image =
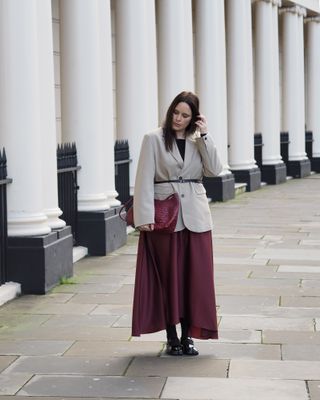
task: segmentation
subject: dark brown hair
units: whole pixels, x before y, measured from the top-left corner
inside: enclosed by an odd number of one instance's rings
[[[175,138],[175,132],[172,128],[173,113],[179,103],[184,102],[188,104],[190,108],[192,113],[192,117],[190,122],[186,129],[186,136],[190,135],[194,133],[197,127],[195,123],[199,114],[199,98],[195,94],[191,92],[183,91],[176,96],[173,100],[168,109],[165,120],[163,126],[163,130],[165,145],[167,151],[172,150],[174,138]]]

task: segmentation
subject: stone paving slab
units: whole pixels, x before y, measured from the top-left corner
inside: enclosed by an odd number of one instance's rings
[[[19,395],[18,400],[66,400],[66,397],[62,397],[42,396],[27,396]],[[72,397],[72,400],[96,400],[96,398],[92,397]],[[15,400],[12,396],[8,396],[5,395],[1,396],[1,400]],[[107,397],[109,398],[103,397],[99,397],[99,399],[114,400],[119,400],[119,397],[115,398],[116,397]],[[148,396],[148,400],[159,400],[159,398],[149,398]],[[132,399],[121,397],[121,400],[132,400]],[[141,400],[137,398],[136,400]]]
[[[80,315],[74,314],[76,315],[54,315],[47,321],[41,326],[46,327],[50,327],[59,329],[66,327],[87,326],[106,327],[110,327],[119,319],[120,315]]]
[[[165,382],[165,378],[155,377],[149,377],[145,378],[137,377],[112,377],[94,376],[90,377],[82,376],[48,376],[36,375],[19,391],[19,395],[36,396],[52,396],[75,397],[113,397],[142,398],[159,397]]]
[[[212,378],[173,378],[169,377],[166,384],[163,392],[161,398],[173,399],[204,400],[276,400],[308,400],[308,395],[304,381],[297,381],[285,380],[279,381],[267,379],[234,379]]]
[[[282,359],[285,360],[298,360],[319,361],[320,359],[320,346],[318,345],[305,345],[305,344],[297,346],[298,345],[288,345],[284,344],[283,346],[282,344]]]
[[[310,396],[311,400],[316,400],[320,399],[320,381],[309,381],[308,383],[308,387],[310,392]]]
[[[260,378],[283,379],[312,380],[320,380],[320,361],[292,361],[254,360],[231,360],[230,364],[229,375],[232,378]]]
[[[106,357],[99,359],[94,359],[91,357],[62,357],[50,356],[34,357],[21,357],[6,369],[5,373],[21,373],[49,375],[100,375],[120,376],[123,375],[132,359],[131,357]]]
[[[126,315],[123,315],[118,318],[118,319],[111,325],[116,328],[119,327],[131,327],[132,325],[132,315],[130,314]]]
[[[17,374],[0,374],[0,396],[5,395],[15,395],[18,391],[25,383],[29,381],[32,376],[31,374],[21,374],[15,373]]]
[[[278,331],[263,330],[263,337],[262,342],[266,344],[292,344],[296,345],[311,344],[317,345],[320,344],[320,332],[292,331]]]
[[[216,296],[216,305],[223,306],[233,306],[237,305],[242,306],[247,306],[251,305],[260,306],[278,306],[280,301],[279,296],[231,296],[233,295],[227,296],[220,295]]]
[[[11,330],[9,332],[5,331],[4,332],[0,331],[0,338],[9,339],[22,339],[55,340],[122,340],[127,341],[130,337],[131,333],[131,329],[127,328],[112,328],[101,326],[98,330],[96,326],[83,326],[71,327],[73,326],[62,327],[57,330],[53,330],[52,327],[48,327],[40,326],[42,327],[35,328]]]
[[[0,354],[7,355],[22,355],[31,356],[50,355],[54,355],[58,356],[63,354],[74,342],[72,341],[60,341],[54,340],[50,341],[46,340],[38,341],[40,340],[0,340]]]
[[[10,329],[18,327],[19,328],[23,326],[23,328],[33,328],[39,326],[48,320],[52,316],[48,315],[36,315],[14,314],[8,314],[10,313],[1,315],[0,324],[0,337],[3,332],[10,328]]]
[[[280,345],[271,345],[251,344],[245,343],[241,344],[229,343],[225,344],[223,343],[205,342],[197,342],[196,346],[200,353],[200,354],[213,357],[215,359],[247,359],[251,360],[260,359],[281,360],[281,350]]]
[[[81,284],[81,283],[76,285],[74,284],[66,284],[58,286],[53,289],[55,293],[99,293],[103,294],[108,293],[113,293],[120,289],[120,285],[118,284],[93,284],[95,283]]]
[[[118,305],[102,304],[104,305],[99,305],[89,314],[92,315],[116,315],[116,316],[129,314],[132,310],[132,305]]]
[[[310,318],[281,318],[241,316],[224,316],[221,321],[219,328],[223,330],[228,329],[241,329],[268,330],[279,330],[281,331],[286,330],[290,331],[294,330],[307,331],[314,331],[314,321]]]
[[[216,282],[216,295],[235,295],[239,296],[243,295],[266,296],[320,296],[320,288],[310,288],[290,287],[281,287],[279,284],[278,287],[257,287],[249,285],[240,287],[236,284],[232,285],[232,281],[230,284],[222,285]]]
[[[227,373],[229,365],[229,360],[216,360],[209,356],[205,355],[196,357],[190,357],[186,356],[182,357],[171,357],[169,356],[157,358],[153,357],[136,357],[131,364],[126,372],[126,376],[137,376],[144,377],[142,376],[179,377],[191,377],[195,376],[202,377],[227,377]]]
[[[216,262],[216,257],[214,260],[214,270],[217,271],[222,271],[227,272],[232,276],[234,272],[243,271],[250,273],[253,271],[262,271],[260,270],[272,271],[276,272],[280,266],[276,265],[271,266],[269,265],[263,265],[241,264],[220,264]]]
[[[106,304],[111,305],[109,304],[122,305],[131,305],[132,303],[132,298],[133,297],[128,294],[105,294],[101,293],[97,294],[91,293],[93,294],[77,294],[70,299],[70,303],[81,304]]]
[[[309,318],[314,319],[320,317],[320,308],[303,308],[283,307],[253,306],[247,305],[249,306],[226,305],[228,306],[219,306],[219,316],[223,317],[226,316],[244,316],[253,317],[251,316],[262,318],[266,317],[285,318],[289,319],[294,318]]]
[[[0,373],[12,364],[17,358],[18,357],[4,355],[0,355]]]
[[[250,279],[219,279],[215,281],[219,285],[237,285],[238,287],[271,288],[277,288],[281,285],[281,288],[293,287],[292,288],[298,287],[300,283],[300,279],[283,279],[279,282],[278,280],[274,279],[264,279],[254,278],[256,279],[250,277]]]
[[[233,264],[235,265],[240,264],[245,265],[251,268],[251,266],[260,266],[267,265],[267,261],[262,259],[255,259],[251,258],[245,259],[241,259],[234,257],[220,257],[215,255],[214,258],[214,263],[217,264]]]
[[[310,280],[312,279],[305,280],[307,279],[302,279],[301,284],[302,287],[305,288],[320,288],[320,280],[319,278]]]
[[[283,265],[295,267],[293,266],[300,266],[301,264],[305,265],[318,267],[319,265],[319,260],[302,260],[288,257],[287,259],[270,258],[268,262],[267,263],[268,266],[279,266]],[[306,252],[308,251],[303,250]]]
[[[225,343],[252,343],[261,344],[261,331],[255,330],[244,329],[242,330],[237,329],[233,330],[219,330],[219,340],[216,342]],[[132,341],[136,342],[155,341],[162,341],[162,342],[166,341],[166,335],[165,331],[161,331],[155,333],[146,335],[142,335],[139,337],[132,337]],[[195,342],[201,342],[201,340],[195,340]]]
[[[148,355],[153,356],[158,356],[161,352],[165,343],[159,342],[143,342],[139,343],[131,341],[78,341],[63,355],[66,356],[99,357],[106,357],[110,356],[115,357],[128,357]]]
[[[24,311],[24,314],[41,315],[41,314],[48,315],[55,314],[62,315],[60,314],[69,315],[71,314],[76,315],[85,315],[91,312],[97,306],[94,304],[82,304],[75,308],[73,304],[69,303],[45,303],[47,304],[42,304],[38,306],[33,306],[32,308],[28,307],[24,307],[18,306],[20,312]]]
[[[281,283],[280,279],[290,279],[288,278],[302,280],[300,279],[313,280],[320,279],[320,274],[315,272],[314,273],[310,272],[298,272],[300,271],[294,272],[281,272],[276,271],[276,272],[269,271],[263,270],[265,271],[255,271],[251,272],[250,277],[251,279],[262,278],[273,279],[277,279],[278,284],[282,284]],[[319,269],[318,267],[319,271],[320,273],[320,267]]]
[[[97,284],[120,285],[124,284],[124,283],[127,278],[125,275],[110,275],[112,274],[104,275],[100,274],[96,275],[92,274],[86,274],[88,273],[78,276],[76,273],[72,279],[76,281],[77,283],[90,284]]]
[[[319,308],[320,306],[320,297],[309,297],[299,296],[301,297],[293,296],[282,296],[281,299],[281,306],[290,307],[306,307],[308,308],[312,307]]]
[[[33,304],[37,306],[41,304],[52,303],[66,303],[72,298],[73,294],[71,293],[48,293],[44,296],[34,295],[30,295],[26,294],[22,296],[16,298],[12,301],[1,306],[0,309],[0,314],[7,311],[10,312],[19,306],[29,305],[29,308]]]
[[[320,268],[319,266],[297,265],[280,265],[278,269],[279,272],[288,273],[308,273],[319,274],[320,272]]]

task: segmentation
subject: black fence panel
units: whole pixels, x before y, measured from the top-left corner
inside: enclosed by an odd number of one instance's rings
[[[77,230],[78,208],[78,196],[77,171],[81,168],[77,164],[77,152],[75,143],[66,143],[58,145],[57,152],[58,180],[58,195],[59,207],[63,213],[61,217],[66,223],[67,225],[71,226],[73,236],[74,244],[77,244]]]
[[[307,156],[310,160],[313,158],[313,132],[311,131],[306,131],[305,134],[305,149]]]
[[[115,188],[119,195],[118,198],[121,203],[125,203],[130,197],[130,192],[129,169],[129,165],[131,161],[129,154],[129,145],[127,140],[117,140],[114,147],[115,163]]]
[[[12,180],[7,178],[7,162],[5,150],[1,151],[0,149],[0,285],[5,283],[7,280],[7,250],[8,246],[7,225],[7,184],[12,182]]]
[[[255,133],[254,136],[254,157],[257,165],[261,170],[262,166],[262,146],[263,148],[262,134],[260,133]]]
[[[290,144],[289,137],[289,132],[281,132],[280,135],[281,152],[281,156],[284,163],[287,164],[289,160],[289,142]]]

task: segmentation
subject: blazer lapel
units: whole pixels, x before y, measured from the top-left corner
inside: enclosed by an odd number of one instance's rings
[[[187,138],[186,140],[185,153],[184,162],[184,166],[186,166],[187,167],[190,163],[192,159],[192,157],[194,150],[194,144],[192,140],[193,139]]]
[[[171,151],[170,152],[171,154],[174,158],[179,164],[180,168],[182,168],[184,162],[182,158],[176,142],[176,140],[174,140],[173,143],[173,147]]]

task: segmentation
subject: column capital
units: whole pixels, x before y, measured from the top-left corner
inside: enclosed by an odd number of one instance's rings
[[[271,4],[276,6],[281,7],[282,3],[282,0],[251,0],[252,4],[260,2],[272,3]]]
[[[320,21],[320,16],[315,16],[317,17],[308,17],[304,19],[305,24],[306,23],[310,22],[314,22],[319,23]]]
[[[286,13],[291,13],[296,14],[299,16],[303,16],[304,18],[307,14],[305,7],[297,6],[298,5],[290,7],[285,7],[280,9],[279,12],[280,15]]]

